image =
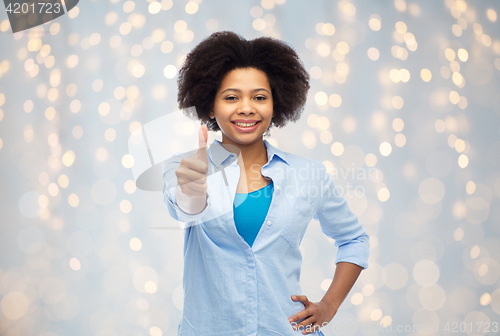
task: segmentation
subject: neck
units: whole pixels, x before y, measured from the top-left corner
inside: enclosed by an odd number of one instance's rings
[[[264,144],[262,137],[258,139],[254,142],[250,144],[240,144],[229,140],[224,136],[221,143],[224,148],[230,152],[237,154],[239,156],[241,152],[242,159],[243,157],[244,168],[250,168],[254,164],[264,165],[268,161],[267,154],[267,150]],[[240,162],[237,163],[241,166],[243,165]]]

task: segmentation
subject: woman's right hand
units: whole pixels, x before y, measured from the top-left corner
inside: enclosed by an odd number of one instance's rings
[[[195,154],[181,160],[180,165],[175,172],[177,177],[178,185],[184,195],[190,198],[206,198],[207,190],[207,182],[208,160],[207,152],[206,150],[208,138],[208,133],[207,126],[202,125],[199,130],[199,149]]]

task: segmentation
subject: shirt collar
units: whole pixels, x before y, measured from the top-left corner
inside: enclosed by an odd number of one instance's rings
[[[210,158],[214,165],[218,168],[227,158],[231,156],[232,153],[227,150],[221,145],[221,141],[215,139],[211,145],[208,149],[207,152]],[[288,165],[289,165],[286,158],[286,153],[280,150],[274,146],[269,143],[265,138],[263,142],[267,150],[268,162],[272,162],[271,161],[275,155],[282,160]]]

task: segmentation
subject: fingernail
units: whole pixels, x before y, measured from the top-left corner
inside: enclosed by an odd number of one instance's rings
[[[290,318],[287,320],[291,323],[292,322],[292,318]]]

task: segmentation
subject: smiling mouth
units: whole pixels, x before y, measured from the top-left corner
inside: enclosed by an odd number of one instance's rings
[[[261,121],[258,121],[254,123],[249,124],[251,123],[241,123],[231,122],[234,124],[238,126],[243,128],[248,127],[252,127],[259,123]]]

